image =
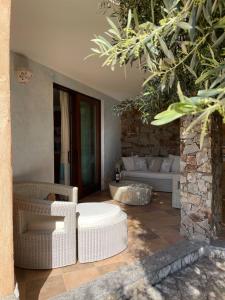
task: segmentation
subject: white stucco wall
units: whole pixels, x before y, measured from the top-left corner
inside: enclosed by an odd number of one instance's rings
[[[117,101],[97,91],[92,89],[77,81],[71,79],[31,60],[27,61],[33,74],[32,80],[26,84],[21,84],[16,81],[15,70],[18,66],[23,65],[23,58],[19,55],[12,53],[11,60],[11,99],[12,103],[11,108],[12,119],[13,159],[13,168],[14,180],[18,181],[25,180],[33,180],[54,182],[54,148],[53,125],[53,84],[54,82],[77,91],[101,100],[102,106],[102,180],[102,187],[104,187],[104,183],[111,179],[114,169],[115,162],[120,158],[120,120],[112,114],[112,107]]]

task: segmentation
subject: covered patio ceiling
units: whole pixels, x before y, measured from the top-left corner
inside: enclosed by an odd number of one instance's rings
[[[90,52],[90,48],[93,46],[90,41],[94,34],[102,34],[107,28],[106,16],[103,11],[99,9],[100,0],[85,1],[79,0],[68,0],[64,1],[58,0],[19,0],[12,0],[12,7],[11,44],[11,50],[27,56],[35,61],[53,69],[71,78],[81,82],[107,95],[119,100],[123,100],[127,97],[134,96],[140,91],[143,80],[143,76],[138,69],[134,67],[131,71],[128,66],[127,73],[127,77],[125,80],[124,69],[118,68],[113,72],[110,69],[101,67],[101,63],[98,58],[91,58],[85,61],[83,60]]]

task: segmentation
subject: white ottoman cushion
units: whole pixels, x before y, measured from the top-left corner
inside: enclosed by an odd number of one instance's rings
[[[77,205],[78,219],[78,225],[83,226],[102,226],[100,225],[106,222],[110,222],[108,220],[116,217],[120,214],[121,210],[122,209],[118,206],[113,204],[103,203],[98,203],[92,202],[94,203],[85,203],[79,204]]]
[[[107,258],[117,254],[127,248],[127,215],[123,212],[119,206],[111,204],[105,203],[84,203],[82,204],[78,204],[77,208],[78,216],[78,259],[80,263],[92,262]]]

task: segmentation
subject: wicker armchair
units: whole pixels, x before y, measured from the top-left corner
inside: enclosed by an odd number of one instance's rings
[[[14,184],[14,237],[15,259],[15,265],[19,267],[30,269],[50,269],[72,264],[76,264],[76,218],[77,188],[56,184],[44,183],[28,182],[26,183],[18,183]],[[50,192],[51,193],[67,196],[69,201],[54,201],[44,200]]]

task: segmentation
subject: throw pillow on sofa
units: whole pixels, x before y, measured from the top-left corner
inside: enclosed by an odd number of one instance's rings
[[[135,170],[134,157],[132,156],[130,157],[122,157],[122,159],[124,166],[125,170],[130,171]]]
[[[149,171],[154,172],[160,172],[161,165],[163,160],[161,157],[151,157],[153,158],[149,159],[149,167],[148,165]]]
[[[134,157],[134,166],[135,170],[144,171],[148,170],[147,169],[147,163],[146,158],[142,157]]]
[[[170,155],[168,156],[171,158],[173,158],[173,164],[172,162],[171,172],[176,173],[180,173],[180,156]]]
[[[169,173],[171,170],[172,165],[173,161],[173,158],[167,157],[169,158],[164,158],[160,169],[160,172]]]

